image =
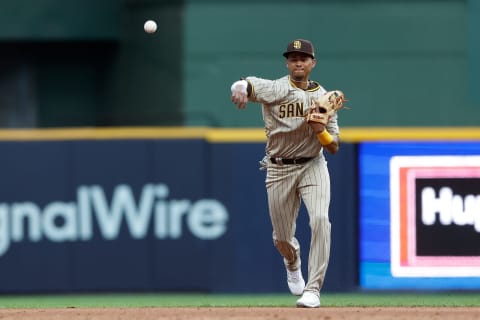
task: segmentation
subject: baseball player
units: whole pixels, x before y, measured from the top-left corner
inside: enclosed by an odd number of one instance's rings
[[[231,87],[231,100],[240,109],[245,108],[248,101],[261,103],[267,138],[265,157],[260,162],[262,169],[266,169],[266,186],[270,216],[273,229],[273,240],[275,246],[283,258],[287,273],[287,283],[291,293],[300,297],[296,302],[297,307],[320,307],[320,292],[328,266],[330,249],[330,223],[328,214],[330,198],[330,180],[326,161],[322,152],[324,148],[334,155],[339,149],[339,130],[336,111],[343,106],[344,97],[342,91],[328,92],[318,83],[308,78],[316,63],[314,48],[309,40],[297,39],[288,44],[287,49],[283,54],[290,74],[275,80],[269,80],[250,76],[233,83]],[[306,285],[301,270],[300,245],[295,236],[297,217],[302,200],[308,212],[311,237],[308,264],[308,281]],[[322,109],[322,105],[329,107]]]

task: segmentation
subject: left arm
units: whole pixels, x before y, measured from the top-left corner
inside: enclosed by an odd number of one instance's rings
[[[327,151],[332,154],[334,154],[338,152],[340,143],[339,140],[339,128],[337,118],[338,118],[337,113],[336,113],[331,116],[325,127],[325,131],[331,135],[333,139],[330,143],[326,144],[322,144]]]
[[[324,113],[310,113],[307,117],[307,122],[312,129],[318,140],[322,145],[329,153],[334,154],[338,152],[339,148],[339,129],[337,119],[337,114],[335,113],[331,116],[329,116]]]
[[[322,146],[331,154],[335,154],[338,152],[339,148],[339,142],[338,137],[332,137],[333,139],[334,140],[330,143]],[[326,132],[328,133],[329,132],[325,130],[325,132]]]
[[[319,125],[316,130],[316,136],[319,141],[322,145],[330,154],[334,154],[338,152],[339,148],[339,140],[338,135],[334,135],[330,134],[330,133],[325,126]]]
[[[339,148],[339,131],[337,111],[343,107],[343,102],[346,101],[342,91],[332,91],[328,92],[317,100],[314,107],[307,115],[306,120],[314,132],[318,140],[329,153],[334,154],[338,152]]]

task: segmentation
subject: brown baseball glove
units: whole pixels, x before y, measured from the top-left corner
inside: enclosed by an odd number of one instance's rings
[[[344,107],[344,102],[347,101],[342,91],[338,90],[329,91],[316,100],[313,101],[309,111],[306,116],[306,121],[312,128],[316,133],[323,131],[325,126],[333,115],[339,110]]]

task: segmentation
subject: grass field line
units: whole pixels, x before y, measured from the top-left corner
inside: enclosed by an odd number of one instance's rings
[[[103,308],[169,307],[289,307],[295,304],[296,297],[288,294],[213,294],[191,293],[98,293],[94,294],[56,294],[34,295],[0,295],[0,308]],[[397,307],[401,306],[442,307],[480,307],[480,293],[466,292],[468,293],[326,293],[321,296],[322,306],[339,307]]]

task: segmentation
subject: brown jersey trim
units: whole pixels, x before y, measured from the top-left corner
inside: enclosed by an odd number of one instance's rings
[[[241,78],[241,80],[243,80],[247,81],[247,97],[249,97],[253,96],[254,92],[254,90],[253,86],[251,82],[245,78]]]
[[[321,87],[319,83],[315,81],[309,80],[309,83],[307,88],[306,91],[313,92],[319,90],[320,88]]]

